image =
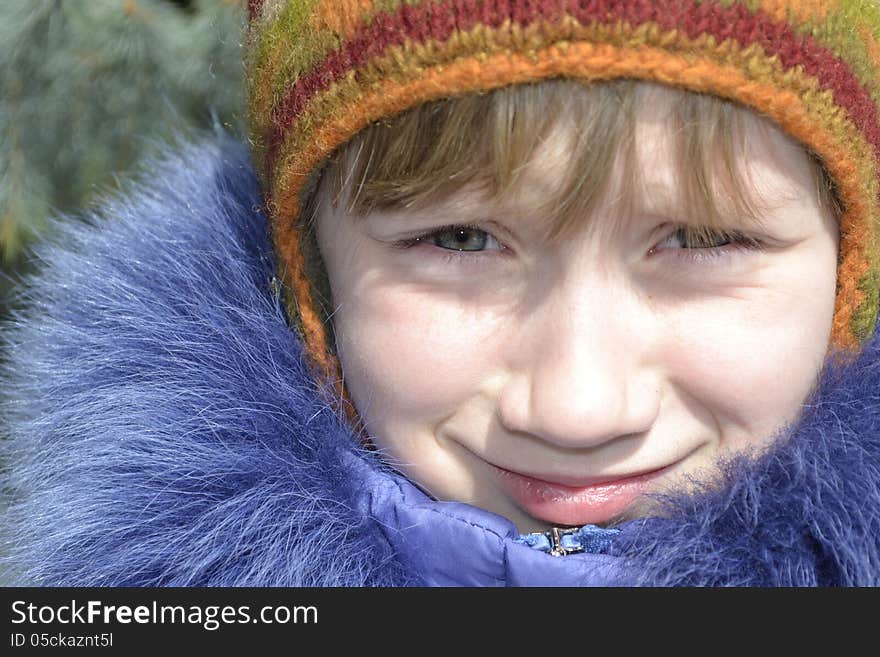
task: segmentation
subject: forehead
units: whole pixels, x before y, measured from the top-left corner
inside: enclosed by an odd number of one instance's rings
[[[687,137],[688,125],[679,125],[675,118],[675,92],[651,84],[642,90],[633,117],[630,134],[623,136],[614,164],[611,177],[616,184],[609,191],[610,195],[643,194],[647,197],[668,196],[677,188],[683,173],[676,150]],[[770,195],[791,194],[812,180],[810,163],[805,149],[769,120],[744,107],[739,107],[726,141],[740,171],[744,172],[756,192]],[[564,181],[561,172],[569,170],[575,164],[573,157],[576,152],[579,128],[576,117],[561,114],[553,128],[535,151],[532,158],[523,164],[522,183],[509,198],[512,203],[529,205],[539,199],[557,195]],[[722,140],[715,135],[714,143],[704,144],[708,149],[709,160],[718,167],[709,172],[722,175]]]
[[[742,223],[742,205],[736,199],[745,199],[763,217],[806,196],[805,205],[814,197],[815,178],[812,164],[805,149],[769,120],[744,107],[732,106],[733,119],[698,131],[680,116],[682,93],[657,85],[645,85],[636,96],[631,120],[606,171],[588,170],[583,175],[608,176],[600,198],[590,210],[590,224],[623,226],[628,218],[644,215],[668,215],[693,223],[705,215],[699,201],[689,202],[685,189],[693,190],[700,175],[707,179],[723,225],[730,219]],[[584,131],[574,115],[563,113],[527,162],[523,163],[518,184],[505,197],[482,200],[499,206],[506,216],[547,216],[548,205],[562,201],[564,195],[572,193],[565,177],[571,172],[577,177],[578,153],[594,146],[577,142]]]

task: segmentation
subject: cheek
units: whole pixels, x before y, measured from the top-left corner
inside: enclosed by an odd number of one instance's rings
[[[812,273],[797,269],[778,271],[773,284],[745,290],[741,297],[714,300],[700,308],[695,307],[682,317],[682,324],[677,332],[687,342],[676,344],[673,352],[681,355],[673,366],[680,385],[714,413],[728,442],[744,444],[767,441],[776,430],[796,419],[816,381],[828,349],[834,308],[835,286],[835,270],[817,267]]]
[[[339,354],[349,392],[369,430],[378,433],[382,427],[424,425],[441,420],[467,399],[477,393],[497,359],[492,346],[500,344],[496,337],[498,321],[491,314],[475,312],[464,304],[414,291],[383,287],[372,290],[361,289],[356,302],[345,304],[334,317]]]

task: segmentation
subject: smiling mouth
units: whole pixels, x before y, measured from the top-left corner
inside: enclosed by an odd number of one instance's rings
[[[620,515],[648,491],[652,484],[673,466],[668,466],[652,471],[614,479],[573,486],[568,483],[551,482],[489,464],[495,475],[498,486],[522,509],[534,518],[558,525],[580,525],[605,523]]]

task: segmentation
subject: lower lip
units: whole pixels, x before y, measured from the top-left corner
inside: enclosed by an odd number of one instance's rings
[[[570,525],[575,526],[607,522],[619,516],[647,491],[652,482],[669,469],[665,468],[632,477],[581,487],[572,487],[537,479],[492,466],[501,488],[526,512],[534,518],[558,525]]]

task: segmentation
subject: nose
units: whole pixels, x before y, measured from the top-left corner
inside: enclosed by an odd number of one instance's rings
[[[500,394],[499,409],[500,422],[509,431],[524,432],[536,438],[563,448],[593,448],[617,439],[647,432],[658,417],[661,392],[647,358],[656,331],[654,314],[624,282],[612,283],[607,275],[580,275],[554,287],[540,304],[533,305],[515,340],[510,341],[512,372]]]

